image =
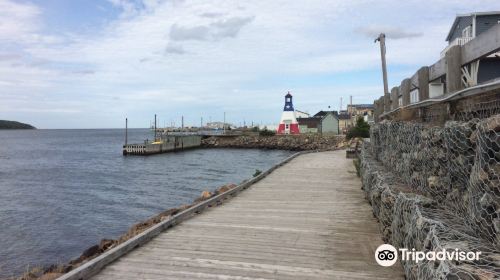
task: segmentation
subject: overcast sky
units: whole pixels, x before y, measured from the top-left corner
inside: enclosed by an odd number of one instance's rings
[[[206,121],[222,120],[224,110],[232,123],[275,123],[279,121],[285,95],[288,90],[293,94],[295,108],[312,113],[329,107],[338,111],[341,96],[345,105],[352,94],[354,103],[371,103],[382,94],[379,47],[373,40],[379,32],[386,32],[390,87],[398,85],[402,79],[410,76],[423,65],[430,65],[439,59],[439,53],[446,45],[445,38],[456,14],[477,11],[500,10],[499,0],[454,1],[324,0],[265,0],[259,1],[191,0],[107,0],[98,1],[82,0],[0,0],[0,119],[16,120],[30,123],[40,128],[107,128],[124,126],[124,118],[128,117],[132,127],[146,127],[157,112],[161,124],[174,122],[178,125],[183,114],[187,124],[199,124],[201,116]]]

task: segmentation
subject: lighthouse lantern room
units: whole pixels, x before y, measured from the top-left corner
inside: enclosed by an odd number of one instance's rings
[[[285,97],[285,104],[281,118],[277,133],[280,134],[299,134],[299,126],[295,116],[295,111],[293,106],[292,97],[292,96],[289,91]]]

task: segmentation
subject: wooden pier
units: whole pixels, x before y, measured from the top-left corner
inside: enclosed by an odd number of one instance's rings
[[[228,192],[189,211],[206,211],[189,219],[184,218],[174,221],[167,221],[162,225],[112,250],[67,274],[59,279],[88,279],[92,274],[94,279],[302,279],[403,279],[403,271],[398,263],[392,267],[381,267],[375,262],[374,251],[382,243],[377,223],[363,194],[360,181],[356,174],[352,161],[345,158],[345,151],[301,154],[271,173],[266,172],[256,179]],[[209,204],[214,206],[223,202],[221,206],[206,208]],[[237,193],[236,197],[225,200]]]
[[[202,136],[198,135],[168,135],[161,137],[155,141],[145,141],[144,143],[136,144],[127,144],[123,145],[123,155],[148,155],[157,154],[175,151],[182,150],[190,148],[199,147],[201,143]]]

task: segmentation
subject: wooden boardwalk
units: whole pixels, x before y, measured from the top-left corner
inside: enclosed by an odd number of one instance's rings
[[[345,151],[303,154],[294,159],[221,206],[212,208],[162,233],[146,244],[119,259],[91,279],[289,279],[403,279],[403,273],[399,264],[389,268],[378,266],[374,259],[374,250],[382,243],[376,222],[360,188],[361,184],[355,173],[352,161],[345,158]]]

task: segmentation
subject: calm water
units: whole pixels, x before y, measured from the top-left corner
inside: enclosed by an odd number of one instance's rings
[[[126,231],[132,224],[156,214],[163,210],[192,202],[205,188],[210,190],[227,183],[238,183],[252,176],[256,169],[265,170],[292,153],[285,151],[273,151],[218,149],[202,149],[144,157],[123,157],[120,152],[123,141],[123,130],[22,130],[10,131],[0,130],[0,279],[24,270],[29,265],[43,265],[67,261],[80,255],[83,250],[97,243],[103,238],[115,238]],[[149,131],[136,129],[129,132],[129,142],[140,141],[152,135]]]

